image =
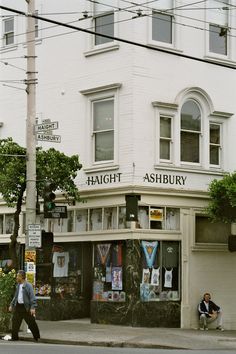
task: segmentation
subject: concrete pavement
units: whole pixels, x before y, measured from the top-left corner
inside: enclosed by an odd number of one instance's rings
[[[89,319],[77,319],[79,320],[55,321],[37,321],[41,332],[41,342],[64,344],[95,346],[153,348],[167,348],[190,349],[232,349],[236,351],[236,331],[227,331],[221,332],[216,330],[202,331],[196,329],[156,328],[150,328],[132,327],[113,325],[95,324],[91,324]],[[32,335],[24,331],[20,333],[20,338],[26,340],[32,340]]]

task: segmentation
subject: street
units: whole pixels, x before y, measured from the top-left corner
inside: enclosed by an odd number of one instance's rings
[[[17,342],[0,341],[0,353],[9,354],[30,354],[34,351],[34,354],[42,354],[46,353],[53,354],[62,354],[66,353],[71,354],[128,354],[182,354],[183,350],[167,349],[154,349],[132,348],[117,348],[101,347],[97,347],[66,345],[59,345],[40,343],[25,342],[21,341]],[[184,354],[185,353],[198,354],[212,354],[216,351],[212,350],[184,350]],[[220,350],[219,354],[228,354],[230,350]],[[232,353],[236,353],[233,349]]]

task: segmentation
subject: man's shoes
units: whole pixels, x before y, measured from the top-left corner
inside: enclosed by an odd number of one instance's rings
[[[208,327],[206,325],[204,329],[207,331],[208,331]]]
[[[204,331],[204,327],[200,327],[200,330],[203,331]]]
[[[219,326],[215,329],[222,331],[224,331],[224,328],[221,326]]]

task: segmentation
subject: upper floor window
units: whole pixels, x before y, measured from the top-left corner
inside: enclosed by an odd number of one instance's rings
[[[94,44],[99,45],[111,42],[113,41],[113,39],[100,36],[99,34],[109,35],[109,36],[113,37],[114,35],[114,14],[112,6],[113,1],[109,0],[106,0],[101,3],[99,2],[95,2],[94,7],[94,26],[96,34],[95,36],[95,40]]]
[[[160,119],[160,159],[163,160],[168,160],[168,162],[171,158],[171,151],[172,131],[172,119],[169,117],[161,116]]]
[[[209,27],[209,48],[210,52],[216,53],[218,54],[227,55],[227,28],[219,26],[220,25],[210,24]]]
[[[201,113],[198,104],[192,100],[187,100],[182,107],[181,112],[181,161],[183,162],[200,163],[200,144],[201,122]]]
[[[93,108],[93,136],[94,158],[95,162],[105,161],[109,161],[114,159],[114,98],[109,98],[107,99],[100,100],[92,102]]]
[[[9,45],[14,44],[14,18],[12,17],[10,18],[8,18],[3,21],[3,31],[4,45]]]
[[[228,0],[224,1],[224,7],[219,11],[219,5],[217,0],[211,0],[211,5],[212,9],[207,11],[207,19],[209,23],[209,52],[227,56],[228,54],[228,33],[229,13],[229,9],[227,6]]]
[[[220,124],[210,123],[210,129],[209,133],[210,137],[210,144],[209,148],[210,162],[211,165],[220,165],[220,159],[221,139],[221,128]]]
[[[172,43],[172,15],[162,13],[153,11],[152,18],[152,40],[158,41],[166,43]]]

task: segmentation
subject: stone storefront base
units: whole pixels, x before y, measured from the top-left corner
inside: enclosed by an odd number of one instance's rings
[[[80,318],[89,317],[90,313],[89,302],[84,300],[62,299],[57,298],[53,299],[38,299],[37,302],[38,306],[37,307],[37,319],[42,320],[66,320]]]
[[[107,302],[91,301],[91,322],[94,323],[107,324],[128,325],[136,327],[153,327],[180,328],[180,309],[181,307],[180,302],[173,301],[143,302],[138,302],[134,305],[130,306],[125,302],[121,303],[117,302]]]

